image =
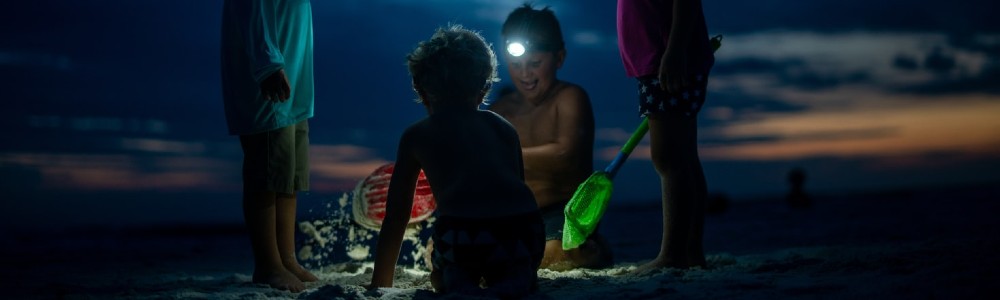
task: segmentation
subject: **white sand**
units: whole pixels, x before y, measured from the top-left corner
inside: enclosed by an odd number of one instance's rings
[[[641,219],[656,225],[656,209],[613,207],[601,229],[611,242],[620,263],[605,270],[540,271],[540,291],[533,299],[758,299],[787,298],[872,299],[987,299],[999,293],[1000,265],[1000,238],[995,233],[1000,223],[994,216],[999,207],[996,191],[956,195],[950,192],[828,199],[808,211],[791,211],[773,203],[734,204],[728,213],[708,217],[706,232],[709,268],[686,270],[666,269],[658,273],[641,276],[629,275],[637,262],[655,256],[658,230],[637,230],[630,222]],[[345,240],[332,236],[310,240],[305,244],[324,243],[328,247],[310,249],[305,263],[319,264],[319,258],[338,256],[342,261],[310,266],[321,281],[307,284],[308,290],[298,294],[270,289],[250,282],[249,256],[243,235],[233,234],[204,236],[139,234],[75,235],[57,240],[39,239],[25,241],[23,236],[3,239],[15,246],[4,251],[5,298],[132,299],[404,299],[442,298],[431,292],[426,272],[415,266],[398,268],[394,287],[367,292],[363,287],[370,279],[372,265],[369,258],[353,260],[372,250],[362,248],[373,237],[358,229],[353,234],[355,248],[334,248]],[[323,226],[313,226],[316,232],[333,232]]]

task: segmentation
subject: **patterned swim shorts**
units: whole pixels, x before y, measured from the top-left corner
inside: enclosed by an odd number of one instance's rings
[[[688,79],[690,83],[689,87],[677,93],[671,94],[660,88],[660,82],[655,74],[638,78],[639,112],[640,116],[644,116],[652,114],[667,113],[675,115],[688,116],[696,116],[701,109],[705,101],[707,86],[707,75],[694,75]]]

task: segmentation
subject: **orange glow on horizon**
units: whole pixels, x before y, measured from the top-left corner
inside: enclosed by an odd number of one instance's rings
[[[784,98],[795,99],[797,103],[808,103],[816,106],[827,105],[822,109],[791,114],[762,114],[753,121],[729,125],[711,133],[729,139],[737,140],[758,137],[776,137],[777,140],[728,145],[701,145],[699,151],[703,160],[785,160],[815,157],[842,157],[847,158],[870,157],[912,157],[932,153],[954,153],[976,156],[1000,157],[1000,104],[1000,99],[990,95],[972,95],[943,97],[920,95],[887,95],[863,89],[843,89],[822,93],[783,91]],[[630,159],[650,159],[648,141],[636,148]],[[618,153],[620,145],[596,150],[599,157],[609,161]],[[834,107],[839,102],[843,107]]]
[[[1000,134],[1000,99],[977,95],[959,97],[955,96],[945,99],[922,96],[914,96],[928,99],[902,99],[902,95],[876,95],[856,93],[853,97],[867,97],[851,103],[870,103],[854,109],[827,110],[786,115],[775,114],[752,123],[736,124],[722,129],[721,135],[731,138],[762,136],[776,136],[784,139],[773,141],[721,146],[708,146],[700,148],[702,156],[709,159],[730,160],[761,160],[794,159],[821,156],[854,157],[865,156],[882,157],[928,153],[955,152],[979,155],[1000,155]],[[808,136],[812,133],[863,131],[885,131],[877,136],[818,139],[796,139],[797,136]]]
[[[37,188],[59,190],[105,191],[138,191],[145,190],[176,191],[191,190],[225,192],[243,190],[240,180],[241,168],[241,158],[193,156],[116,154],[0,153],[0,165],[12,165],[35,171],[39,176]],[[352,190],[357,182],[388,161],[373,156],[371,149],[350,145],[310,145],[311,190],[318,192],[338,192]]]
[[[24,153],[0,153],[0,163],[18,165],[36,170],[40,176],[39,187],[47,189],[100,190],[132,191],[147,190],[178,191],[196,187],[201,190],[217,191],[240,189],[240,184],[229,182],[226,177],[230,177],[229,172],[239,172],[238,165],[234,166],[221,160],[203,157],[152,157],[142,158],[125,154],[46,154]],[[154,166],[154,170],[144,169],[143,166]]]

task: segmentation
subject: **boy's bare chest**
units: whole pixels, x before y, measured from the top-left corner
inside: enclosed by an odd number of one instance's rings
[[[522,146],[527,147],[548,143],[554,141],[556,136],[558,122],[558,113],[553,105],[543,105],[536,107],[524,106],[512,111],[508,119],[518,132]]]

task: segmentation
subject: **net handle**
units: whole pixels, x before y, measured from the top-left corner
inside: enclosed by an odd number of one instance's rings
[[[644,117],[638,128],[633,133],[627,142],[613,160],[604,171],[607,175],[609,179],[614,177],[621,166],[645,135],[649,127],[648,122],[648,118]]]

